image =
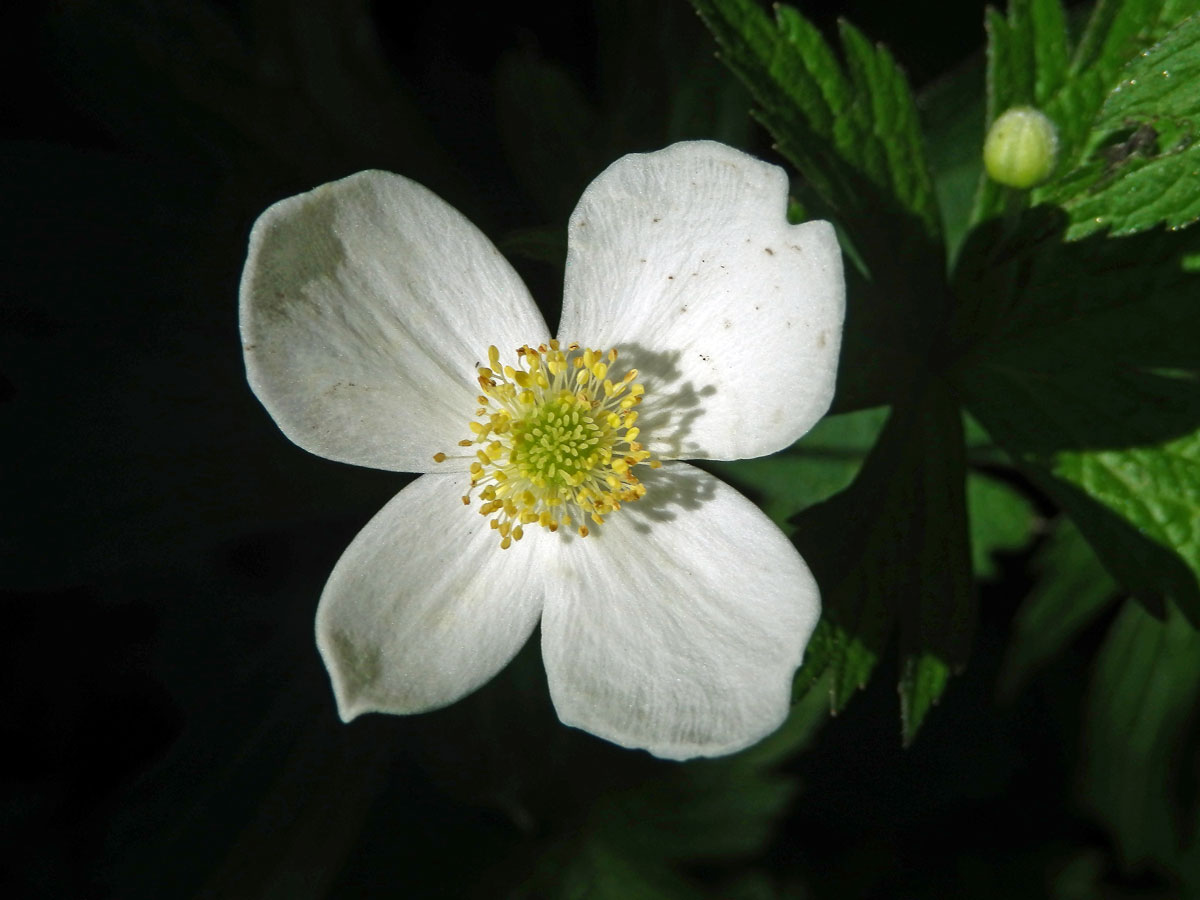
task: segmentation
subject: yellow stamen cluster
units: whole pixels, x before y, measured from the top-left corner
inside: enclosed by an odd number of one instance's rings
[[[501,365],[497,347],[488,348],[488,366],[478,366],[479,406],[470,427],[474,437],[459,442],[461,447],[474,448],[474,460],[470,466],[471,492],[479,491],[480,512],[499,533],[504,550],[522,538],[526,526],[537,524],[552,531],[570,527],[586,538],[589,522],[603,524],[604,516],[645,495],[646,489],[632,469],[643,462],[656,469],[660,463],[638,442],[637,407],[645,393],[636,369],[628,370],[620,380],[612,380],[608,373],[618,354],[615,348],[605,353],[573,343],[563,348],[557,340],[548,344],[517,349],[517,366]],[[434,461],[443,462],[447,455],[438,452]],[[470,493],[461,499],[470,505]]]

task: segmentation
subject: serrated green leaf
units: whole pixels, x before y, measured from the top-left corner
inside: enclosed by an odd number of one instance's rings
[[[1112,235],[1129,234],[1161,224],[1179,228],[1200,219],[1200,143],[1196,142],[1195,121],[1200,112],[1200,17],[1192,17],[1167,34],[1161,42],[1133,59],[1122,71],[1120,83],[1110,92],[1091,130],[1087,152],[1092,163],[1086,176],[1077,175],[1069,185],[1076,193],[1062,202],[1073,220],[1068,236],[1074,239],[1105,228]]]
[[[965,455],[959,410],[937,385],[929,385],[924,394],[893,412],[854,483],[846,490],[796,517],[796,541],[822,587],[826,609],[799,677],[802,685],[829,671],[833,676],[828,692],[835,712],[868,680],[895,625],[900,627],[903,739],[911,742],[928,710],[945,687],[945,675],[964,662],[974,615],[964,489]]]
[[[840,22],[840,33],[851,83],[851,108],[859,110],[856,129],[841,146],[844,156],[857,149],[860,169],[877,185],[891,190],[906,209],[915,215],[933,239],[939,236],[940,224],[913,96],[906,78],[885,46],[871,44],[861,32],[844,20]],[[839,122],[851,121],[838,117]]]
[[[1033,37],[1034,76],[1033,105],[1043,106],[1065,81],[1069,65],[1069,46],[1066,16],[1059,0],[1028,0],[1027,13]],[[1018,5],[1014,2],[1012,9]]]
[[[773,22],[754,0],[694,0],[693,4],[715,36],[724,62],[745,82],[758,104],[755,114],[777,141],[777,148],[798,170],[802,179],[793,185],[806,209],[815,216],[835,219],[849,261],[847,325],[836,399],[838,412],[894,402],[925,375],[930,345],[946,317],[948,300],[937,202],[927,165],[915,107],[907,80],[886,49],[872,45],[848,24],[840,29],[845,59],[844,68],[818,29],[790,6],[777,5]]]
[[[1200,9],[1200,0],[1098,0],[1074,54],[1068,75],[1061,89],[1049,99],[1044,110],[1059,126],[1060,172],[1069,172],[1080,164],[1086,149],[1087,137],[1104,100],[1119,82],[1121,68],[1141,51],[1159,40],[1184,18]]]
[[[779,150],[800,170],[815,213],[833,212],[875,277],[892,269],[896,255],[904,259],[911,279],[922,264],[933,274],[940,265],[938,209],[920,135],[915,106],[907,80],[886,49],[872,45],[851,25],[840,28],[846,63],[844,71],[819,31],[791,6],[776,6],[777,22],[772,22],[752,0],[693,0],[695,6],[719,43],[724,61],[745,83],[759,105],[758,116],[777,141]]]
[[[1059,0],[1010,0],[1007,17],[990,8],[985,20],[989,36],[988,55],[988,98],[989,122],[1011,107],[1021,105],[1043,106],[1063,84],[1068,70],[1069,48],[1065,16]]]
[[[999,690],[1002,696],[1012,698],[1032,676],[1061,652],[1117,598],[1117,587],[1077,527],[1068,518],[1061,518],[1047,541],[1039,550],[1031,566],[1036,577],[1034,587],[1022,603],[1015,617],[1013,635],[999,680]]]
[[[1175,867],[1188,857],[1194,870],[1200,849],[1193,826],[1197,809],[1182,786],[1194,775],[1191,750],[1197,749],[1193,725],[1200,701],[1200,635],[1175,608],[1168,608],[1164,621],[1153,617],[1137,604],[1128,603],[1114,623],[1098,656],[1086,708],[1082,792],[1085,801],[1110,829],[1127,864],[1154,862]]]
[[[1164,596],[1172,596],[1189,614],[1200,618],[1200,478],[1196,459],[1200,412],[1200,306],[1193,302],[1195,279],[1192,258],[1200,242],[1192,233],[1150,233],[1122,239],[1093,238],[1070,244],[1060,243],[1065,217],[1030,212],[1011,241],[998,240],[986,255],[991,262],[984,282],[974,284],[976,307],[963,306],[964,329],[977,332],[965,342],[976,347],[958,373],[970,411],[1041,488],[1051,494],[1073,517],[1113,575],[1152,608],[1160,608]]]
[[[927,714],[940,698],[949,682],[951,668],[945,660],[930,652],[920,651],[903,659],[899,687],[901,702],[902,740],[905,747],[911,744]]]
[[[1051,470],[1056,477],[1081,487],[1092,497],[1127,521],[1134,523],[1143,537],[1173,550],[1188,566],[1196,579],[1200,581],[1200,432],[1199,428],[1190,434],[1150,446],[1108,451],[1065,451],[1058,453]],[[1189,616],[1200,615],[1193,592],[1189,592],[1177,601],[1187,603]],[[1192,392],[1192,399],[1200,405],[1200,393]]]

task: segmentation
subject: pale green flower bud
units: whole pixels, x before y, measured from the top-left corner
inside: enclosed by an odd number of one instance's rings
[[[1032,107],[1013,107],[1001,114],[993,123],[986,137],[983,154],[986,171],[993,180],[1010,187],[1026,189],[1043,182],[1055,168],[1059,139],[1055,125],[1045,114]]]

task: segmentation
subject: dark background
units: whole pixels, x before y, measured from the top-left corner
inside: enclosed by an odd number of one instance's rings
[[[429,185],[481,226],[512,258],[554,323],[566,216],[586,181],[619,155],[687,137],[719,137],[773,159],[767,138],[748,118],[749,101],[713,56],[714,45],[686,3],[434,4],[414,14],[386,2],[82,2],[28,4],[8,26],[0,145],[6,257],[0,311],[0,430],[5,448],[0,501],[5,674],[2,893],[43,898],[460,896],[553,895],[597,799],[649,783],[675,768],[559,726],[550,707],[535,646],[477,695],[445,711],[409,719],[373,716],[342,727],[310,634],[321,585],[344,546],[405,479],[318,460],[286,442],[244,384],[236,319],[237,284],[251,222],[272,201],[367,167],[393,169]],[[1012,703],[994,699],[1010,618],[1026,587],[1024,554],[1003,560],[1001,580],[982,587],[982,618],[972,660],[909,750],[900,749],[894,670],[884,670],[840,718],[826,723],[806,751],[782,767],[800,787],[775,828],[737,854],[682,860],[682,876],[715,892],[753,871],[764,897],[1069,897],[1081,866],[1111,897],[1166,896],[1154,875],[1118,873],[1109,844],[1072,800],[1081,695],[1094,633]],[[984,42],[982,2],[911,5],[865,1],[801,6],[832,34],[839,14],[891,47],[919,90],[978,51]],[[705,826],[738,832],[736,818]]]

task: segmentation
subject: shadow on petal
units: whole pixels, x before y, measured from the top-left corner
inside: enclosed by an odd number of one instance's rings
[[[646,446],[659,456],[666,459],[686,458],[701,449],[697,443],[688,439],[694,423],[704,413],[703,400],[716,394],[718,388],[714,384],[700,385],[684,380],[680,365],[681,351],[656,351],[637,343],[620,345],[619,349],[621,366],[636,368],[640,374],[638,379],[646,388],[645,398],[639,409],[638,425]]]
[[[618,514],[627,515],[633,520],[635,530],[648,534],[656,523],[672,521],[678,517],[681,511],[694,512],[715,498],[717,483],[715,478],[691,466],[684,464],[669,464],[658,470],[648,470],[641,479],[647,488],[646,496],[635,503],[623,506]]]

